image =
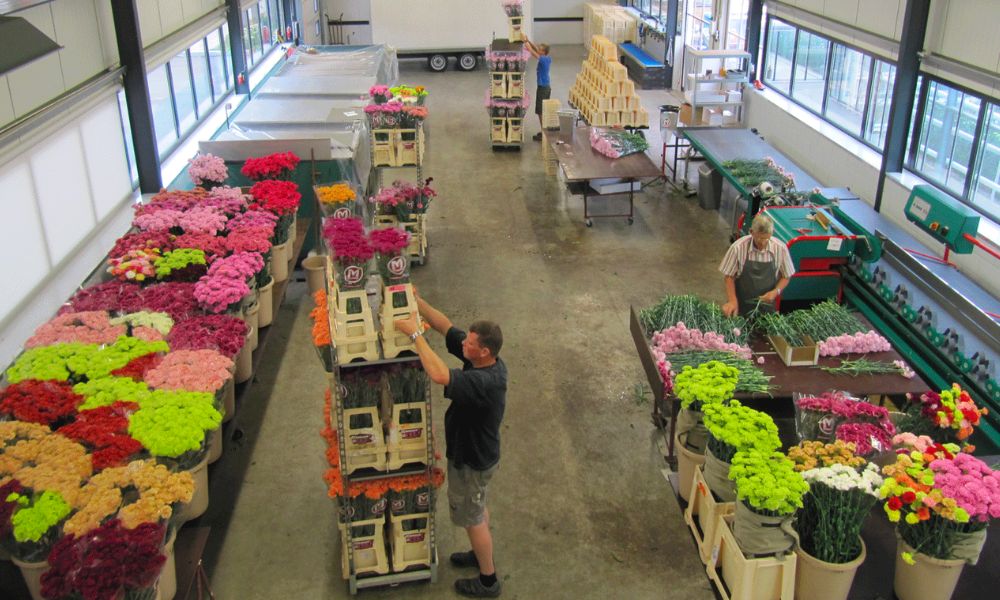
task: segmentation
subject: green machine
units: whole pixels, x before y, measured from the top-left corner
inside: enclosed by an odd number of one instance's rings
[[[971,253],[974,249],[980,217],[968,207],[933,187],[928,185],[916,185],[913,189],[904,209],[905,217],[950,249],[961,254]]]
[[[762,209],[774,222],[774,237],[787,245],[796,271],[782,294],[782,301],[809,302],[842,297],[842,280],[841,267],[854,260],[873,262],[881,256],[881,241],[848,216],[842,213],[836,205],[822,203],[824,199],[821,195],[813,194],[813,199],[817,203],[800,206],[769,206]]]

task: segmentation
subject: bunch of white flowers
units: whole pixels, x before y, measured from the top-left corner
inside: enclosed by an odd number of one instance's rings
[[[861,471],[842,464],[836,464],[826,467],[811,469],[803,472],[802,475],[807,482],[811,484],[816,483],[824,485],[835,490],[847,492],[858,490],[879,498],[879,489],[882,485],[883,479],[875,465],[870,463]]]

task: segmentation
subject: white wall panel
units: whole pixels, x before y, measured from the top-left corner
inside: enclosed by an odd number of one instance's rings
[[[116,66],[119,62],[116,37],[114,26],[112,10],[109,2],[101,0],[96,0],[96,12],[97,12],[102,48],[104,55],[105,65],[109,67]]]
[[[48,274],[49,268],[42,228],[37,215],[30,170],[26,161],[21,161],[15,164],[5,166],[0,172],[0,187],[6,200],[4,204],[4,218],[0,220],[0,256],[5,257],[0,262],[0,277],[4,282],[4,293],[0,294],[0,321]]]
[[[119,109],[115,103],[107,103],[88,115],[81,125],[81,130],[85,158],[96,215],[98,222],[109,214],[132,192],[125,149],[123,145]]]
[[[181,0],[181,5],[184,22],[190,22],[204,15],[208,11],[204,8],[202,0]]]
[[[50,257],[53,263],[57,263],[67,256],[72,249],[89,234],[95,223],[90,193],[90,184],[83,156],[83,148],[77,127],[57,133],[31,155],[30,162],[42,220],[46,233]]]
[[[161,35],[165,37],[181,28],[185,22],[185,18],[182,9],[182,4],[177,0],[159,0],[158,5],[160,19]]]
[[[213,9],[225,4],[225,0],[202,0],[202,4],[203,10],[202,14],[206,14]]]
[[[7,75],[0,75],[0,126],[1,126],[14,120],[15,114],[9,86]]]
[[[100,27],[95,7],[91,0],[61,0],[51,4],[52,14],[56,41],[65,48],[59,52],[64,82],[67,89],[72,88],[106,69],[104,54],[101,42]]]
[[[65,90],[60,62],[58,54],[50,54],[7,73],[15,114],[20,116],[58,96]]]
[[[857,22],[859,0],[825,0],[823,14],[829,18],[846,24],[855,25]]]
[[[823,14],[825,6],[825,0],[797,0],[789,3],[809,11],[818,14]]]
[[[858,28],[890,38],[898,40],[901,36],[901,26],[906,0],[859,0],[855,24]]]
[[[142,43],[144,47],[148,47],[156,41],[162,38],[164,34],[161,27],[160,20],[159,6],[157,0],[136,0],[140,24],[140,28]]]
[[[999,6],[994,0],[963,0],[959,2],[949,2],[941,39],[941,46],[933,51],[967,64],[991,71],[996,69],[998,52],[1000,52],[1000,37],[996,36],[997,18],[1000,14]]]

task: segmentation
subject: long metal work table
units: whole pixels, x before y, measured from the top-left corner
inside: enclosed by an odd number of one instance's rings
[[[777,165],[793,175],[796,189],[807,190],[822,186],[819,182],[790,159],[781,153],[756,134],[747,129],[719,128],[704,127],[700,128],[683,128],[683,134],[690,142],[692,147],[703,155],[705,159],[715,166],[740,194],[748,196],[751,191],[745,188],[740,181],[729,172],[723,165],[725,161],[740,159],[755,159],[772,158]]]
[[[870,375],[857,377],[831,374],[819,368],[786,366],[774,352],[767,340],[755,340],[750,345],[755,354],[767,356],[761,368],[770,379],[773,389],[770,394],[735,394],[736,398],[746,405],[766,412],[777,419],[787,419],[794,416],[791,399],[793,392],[816,396],[831,390],[840,390],[859,397],[877,396],[901,396],[908,393],[919,394],[928,390],[927,384],[918,378],[908,379],[898,375]],[[662,380],[649,344],[650,338],[644,330],[635,307],[630,308],[630,331],[654,397],[653,422],[669,437],[665,441],[668,450],[667,461],[674,464],[674,432],[680,403],[665,395]],[[872,360],[893,361],[903,359],[896,351],[865,355]],[[820,357],[818,367],[834,367],[840,365],[840,357]]]
[[[563,171],[567,183],[581,183],[582,193],[584,200],[584,218],[587,226],[592,226],[592,217],[627,217],[629,224],[633,223],[634,213],[634,182],[644,179],[661,177],[661,173],[645,152],[634,153],[617,159],[607,157],[594,150],[590,143],[590,127],[582,126],[576,128],[570,141],[559,135],[550,143]],[[590,182],[599,179],[617,179],[629,184],[627,192],[629,204],[628,212],[619,214],[590,214],[588,201],[589,197],[602,195],[590,189]]]

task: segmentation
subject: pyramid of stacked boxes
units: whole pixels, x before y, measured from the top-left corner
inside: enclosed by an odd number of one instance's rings
[[[641,106],[639,97],[635,94],[635,83],[628,78],[626,67],[617,61],[617,46],[606,37],[601,35],[594,35],[591,39],[588,58],[583,62],[583,67],[569,91],[569,102],[578,109],[585,120],[592,126],[648,127],[649,118],[646,110]]]

